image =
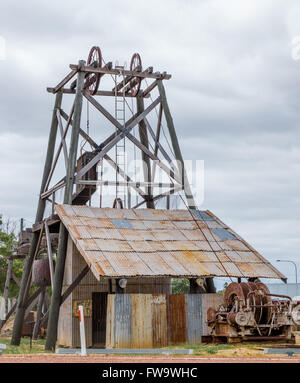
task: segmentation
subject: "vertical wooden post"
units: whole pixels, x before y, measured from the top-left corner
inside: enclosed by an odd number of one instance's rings
[[[151,182],[151,174],[150,159],[148,155],[142,151],[143,170],[144,176],[144,181],[147,182]],[[145,124],[144,120],[141,120],[139,124],[139,135],[141,143],[149,149],[148,137],[146,124]],[[142,113],[144,110],[144,105],[143,92],[141,91],[140,90],[136,98],[137,106],[137,110],[138,114]],[[153,199],[152,191],[152,187],[148,186],[146,189],[147,199],[147,203],[146,201],[147,208],[151,208],[154,209],[155,207]]]
[[[207,293],[216,293],[216,290],[213,279],[212,277],[208,277],[207,279],[206,277],[206,281]]]
[[[184,190],[188,205],[190,209],[196,209],[196,205],[193,197],[188,179],[185,170],[183,158],[181,152],[172,117],[169,108],[166,97],[166,95],[162,80],[158,80],[158,87],[160,95],[164,113],[166,120],[170,136],[174,152],[176,159],[181,167],[180,171],[182,172],[182,183],[184,186]]]
[[[33,261],[39,239],[39,232],[37,231],[33,233],[28,256],[27,255],[26,259],[22,275],[21,283],[18,297],[16,315],[14,322],[13,332],[11,342],[12,345],[20,345],[21,334],[25,312],[24,303],[27,297],[26,291],[27,284],[29,280]],[[62,99],[62,92],[57,92],[52,117],[50,132],[48,141],[48,145],[44,168],[41,185],[40,194],[44,192],[45,187],[52,165],[55,147],[58,123],[56,114],[56,110],[61,107]],[[38,223],[43,219],[46,201],[40,197],[38,203],[38,204],[35,222]]]
[[[67,231],[64,225],[61,222],[60,227],[58,245],[57,256],[53,287],[47,332],[47,337],[45,349],[48,350],[54,350],[57,338],[57,327],[61,302],[62,286],[63,281],[66,255],[68,235]],[[64,204],[72,204],[73,187],[75,182],[75,177],[77,153],[82,107],[82,89],[83,91],[85,73],[79,70],[77,77],[77,81],[76,94],[74,104],[74,115],[73,120],[69,154],[64,197]],[[81,60],[79,63],[79,67],[83,67],[85,65],[85,61]]]
[[[12,272],[13,260],[11,257],[8,261],[8,266],[6,275],[6,279],[4,288],[3,297],[4,318],[3,321],[1,318],[0,320],[0,331],[6,320],[8,311],[8,294],[10,283],[11,278],[12,276]]]
[[[11,276],[12,278],[12,273],[13,259],[11,258],[9,258],[8,262],[8,266],[6,275],[6,279],[4,289],[3,295],[4,303],[4,311],[6,317],[7,311],[7,307],[8,293],[10,284]]]
[[[43,306],[45,298],[46,287],[45,287],[40,294],[39,297],[37,308],[36,320],[35,323],[33,331],[33,335],[32,337],[33,339],[37,339],[38,337],[40,327],[42,311]]]

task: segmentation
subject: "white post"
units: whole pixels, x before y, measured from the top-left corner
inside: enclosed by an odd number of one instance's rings
[[[83,306],[81,305],[79,306],[78,307],[79,316],[80,334],[81,347],[81,351],[80,355],[82,356],[86,356],[87,355],[86,348],[86,341],[85,332],[84,319],[84,315]]]

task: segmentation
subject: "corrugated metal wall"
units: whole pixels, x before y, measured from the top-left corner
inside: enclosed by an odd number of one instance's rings
[[[216,294],[113,294],[108,296],[106,348],[149,348],[164,347],[168,345],[193,344],[201,344],[201,335],[208,335],[208,330],[205,321],[206,315],[206,311],[209,306],[217,306],[221,303],[223,299],[222,295]]]
[[[90,270],[79,284],[73,291],[62,305],[60,309],[58,328],[58,345],[69,347],[80,347],[80,337],[78,317],[72,317],[73,300],[91,300],[93,292],[107,292],[109,291],[107,278],[99,282]],[[141,295],[145,293],[171,293],[171,278],[140,278],[129,278],[126,290],[127,293],[141,293]],[[86,265],[86,263],[70,238],[69,237],[68,244],[63,286],[63,292],[67,289],[74,280]],[[92,317],[85,317],[86,339],[87,347],[92,347]],[[107,340],[107,344],[114,344],[114,340]],[[123,328],[119,330],[117,324],[117,329],[118,333],[122,334]],[[115,281],[113,281],[113,292],[115,289]],[[114,313],[109,314],[114,316]],[[117,341],[120,341],[117,336]],[[142,345],[142,339],[140,342]],[[110,306],[109,302],[108,307]]]

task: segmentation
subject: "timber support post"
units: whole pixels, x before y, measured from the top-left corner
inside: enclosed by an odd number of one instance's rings
[[[56,266],[54,276],[53,289],[49,316],[49,320],[47,332],[47,337],[45,349],[48,350],[54,350],[55,348],[57,337],[57,330],[60,306],[61,304],[61,296],[64,273],[66,255],[68,236],[65,226],[61,222],[59,233],[59,239]],[[79,70],[77,77],[77,81],[76,94],[74,104],[74,113],[71,138],[65,189],[64,196],[64,204],[72,204],[72,200],[73,188],[75,181],[76,162],[79,136],[82,107],[82,89],[83,91],[85,73]],[[81,68],[85,65],[85,61],[81,60],[79,63],[79,68]]]
[[[24,304],[27,297],[27,285],[30,279],[32,266],[39,240],[39,233],[37,230],[33,235],[31,242],[28,256],[26,258],[21,281],[17,304],[16,316],[14,322],[13,332],[11,342],[12,345],[19,345],[20,343],[22,328],[24,320],[25,310]],[[62,100],[62,92],[58,92],[56,95],[55,103],[53,111],[50,132],[48,142],[48,147],[45,162],[42,180],[38,205],[36,216],[35,223],[39,223],[43,219],[46,200],[41,198],[41,195],[44,191],[51,168],[54,154],[58,123],[56,112],[61,106]]]
[[[164,113],[168,128],[173,148],[176,160],[177,160],[181,174],[182,179],[182,183],[187,201],[187,203],[190,209],[196,209],[196,205],[194,199],[190,186],[185,169],[184,163],[181,151],[175,129],[172,117],[167,101],[165,90],[163,85],[162,80],[158,80],[158,88],[160,95]]]
[[[151,171],[150,158],[145,152],[141,151],[142,155],[143,166],[144,180],[146,182],[151,182]],[[149,144],[147,131],[147,127],[144,120],[139,121],[139,132],[140,142],[149,150]],[[144,105],[143,92],[140,90],[136,98],[137,106],[137,112],[140,114],[144,112]],[[146,196],[147,194],[147,200],[146,204],[147,208],[155,209],[153,198],[153,194],[152,190],[151,185],[147,187]]]

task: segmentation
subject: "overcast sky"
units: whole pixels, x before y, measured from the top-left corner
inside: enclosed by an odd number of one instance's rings
[[[29,222],[34,219],[54,99],[53,95],[46,92],[46,86],[55,86],[68,71],[68,65],[86,57],[91,46],[99,44],[106,60],[128,61],[135,50],[141,54],[145,66],[153,65],[155,70],[167,70],[173,77],[166,84],[167,95],[184,156],[188,159],[205,161],[205,200],[200,208],[211,210],[272,262],[279,258],[297,261],[300,269],[300,129],[300,61],[292,41],[300,35],[300,4],[297,0],[269,1],[265,0],[143,1],[76,1],[11,1],[1,2],[0,13],[0,34],[6,43],[6,59],[0,62],[0,213],[18,220],[23,217]],[[295,274],[292,264],[278,264],[280,270],[294,283]]]

